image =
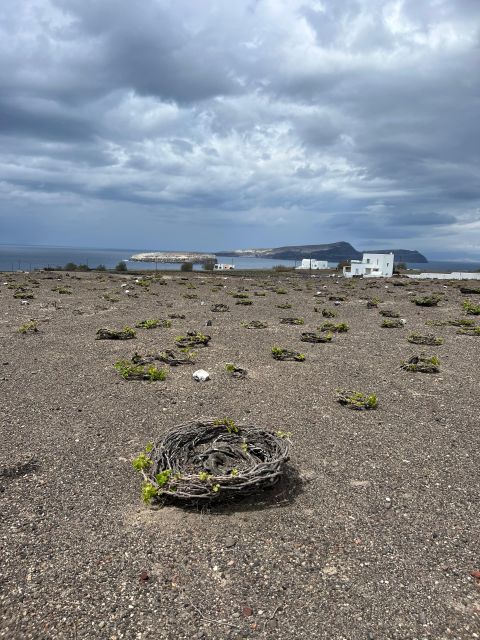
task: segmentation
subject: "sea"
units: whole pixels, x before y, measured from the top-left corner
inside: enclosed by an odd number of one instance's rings
[[[85,264],[91,268],[103,265],[107,268],[113,268],[120,262],[124,260],[128,270],[180,270],[180,264],[136,262],[129,262],[129,258],[134,254],[149,251],[144,248],[136,249],[96,248],[13,245],[0,245],[0,271],[31,271],[37,269],[63,267],[69,262],[77,264]],[[267,270],[277,265],[282,265],[292,267],[298,265],[300,261],[244,257],[219,257],[218,262],[233,264],[236,269],[259,270]],[[475,271],[480,269],[480,262],[464,261],[433,261],[426,263],[408,263],[409,268],[432,272],[467,271]],[[194,265],[194,270],[202,270],[202,265]],[[337,263],[333,262],[328,265],[334,268]]]

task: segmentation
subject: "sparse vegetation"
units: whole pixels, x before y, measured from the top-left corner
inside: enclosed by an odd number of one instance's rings
[[[108,329],[102,328],[97,331],[96,336],[96,340],[126,340],[136,338],[136,332],[132,327],[126,326],[120,330]]]
[[[51,290],[61,295],[72,295],[72,291],[70,287],[58,285]]]
[[[333,338],[333,333],[330,331],[326,333],[320,333],[308,332],[302,333],[300,339],[302,342],[319,343],[324,343],[331,342]]]
[[[332,318],[337,316],[337,312],[335,310],[328,308],[323,308],[321,312],[322,316],[326,318]]]
[[[431,334],[426,335],[422,335],[415,333],[413,333],[408,336],[407,340],[411,343],[416,344],[435,346],[439,346],[444,343],[444,339],[441,337],[437,337]]]
[[[465,300],[463,303],[463,308],[468,315],[480,315],[480,305],[476,305],[474,304],[469,300]]]
[[[170,328],[172,324],[171,320],[159,319],[148,319],[137,323],[135,326],[136,328],[151,329],[159,327]]]
[[[225,417],[223,418],[218,418],[214,420],[213,424],[216,426],[225,426],[228,433],[238,433],[239,430],[235,423],[232,419]]]
[[[337,401],[341,404],[348,407],[349,409],[358,410],[368,410],[377,408],[378,404],[378,397],[374,394],[369,395],[356,391],[337,390]]]
[[[277,360],[283,360],[281,361],[289,360],[301,362],[305,361],[305,355],[301,353],[293,351],[288,350],[280,347],[275,346],[271,348],[272,357]]]
[[[201,347],[207,346],[210,340],[211,340],[211,336],[202,333],[198,331],[191,331],[193,332],[188,332],[186,336],[179,336],[175,338],[176,344],[180,347],[184,347],[189,348],[203,346]]]
[[[267,323],[261,321],[253,320],[249,322],[242,322],[241,325],[242,326],[249,329],[260,329],[267,328]]]
[[[464,327],[457,330],[458,335],[459,334],[473,336],[480,336],[480,326],[467,326],[469,327]]]
[[[413,372],[434,373],[438,373],[440,370],[439,366],[440,362],[437,356],[431,356],[429,357],[422,354],[418,356],[412,356],[409,360],[402,362],[401,368],[407,371]]]
[[[381,327],[386,328],[403,328],[405,324],[405,320],[401,319],[393,318],[394,319],[386,318],[381,322]]]
[[[182,263],[180,268],[181,272],[192,272],[193,270],[193,263],[189,262],[184,262],[186,263]]]
[[[349,325],[344,322],[338,323],[336,324],[331,322],[325,321],[319,328],[320,331],[325,331],[341,333],[349,331]]]
[[[117,362],[114,366],[115,368],[125,380],[139,380],[160,381],[164,381],[167,377],[167,371],[164,369],[159,369],[153,364],[142,365],[136,364],[131,361],[122,360]]]
[[[430,307],[437,306],[441,299],[441,296],[435,295],[431,295],[429,296],[421,296],[410,299],[412,300],[410,301],[418,306]]]
[[[303,325],[304,323],[305,322],[303,318],[299,317],[286,317],[280,319],[280,323],[282,324],[299,325]]]
[[[393,310],[389,310],[385,309],[386,310],[380,310],[380,315],[387,318],[399,318],[399,313]]]
[[[248,372],[244,369],[232,363],[227,363],[225,366],[226,371],[233,377],[238,379],[242,379],[246,377]]]
[[[31,319],[20,326],[17,330],[18,333],[23,334],[36,333],[39,331],[38,326],[38,320],[32,319]]]

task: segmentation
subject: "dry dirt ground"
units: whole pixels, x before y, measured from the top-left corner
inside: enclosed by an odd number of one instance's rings
[[[479,513],[479,370],[480,336],[458,335],[455,325],[427,326],[425,322],[465,317],[459,283],[351,281],[273,273],[234,275],[171,272],[145,287],[134,283],[132,275],[46,273],[3,275],[0,285],[0,388],[1,392],[0,529],[0,639],[242,639],[479,639],[480,633],[480,556]],[[237,504],[200,510],[171,506],[152,511],[140,499],[141,479],[130,463],[135,455],[169,428],[203,416],[227,416],[237,422],[291,432],[291,475],[277,489]],[[174,337],[196,328],[212,336],[208,348],[198,349],[196,365],[171,368],[166,382],[124,381],[113,367],[117,360],[174,346]],[[422,348],[441,359],[439,374],[408,373],[399,367],[402,361],[423,349],[406,341],[410,332],[433,333],[445,339],[443,346]],[[95,341],[97,328],[120,328],[148,318],[166,318],[172,312],[186,317],[172,320],[172,328],[139,329],[133,341]],[[325,320],[320,311],[327,306],[338,312],[334,322],[348,322],[349,332],[336,334],[330,344],[304,344],[299,339],[302,331],[313,331]],[[338,387],[378,394],[378,409],[355,412],[335,402]],[[278,362],[270,356],[273,345],[304,352],[305,362]],[[380,309],[396,309],[406,321],[404,328],[382,329]],[[410,302],[414,294],[441,293],[439,307],[419,307]],[[5,283],[26,284],[35,297],[24,304]],[[229,361],[249,370],[246,380],[231,379],[224,367]],[[22,335],[16,330],[31,318],[38,320],[38,332]],[[191,377],[196,368],[206,368],[212,380],[200,384]],[[232,292],[247,292],[253,305],[236,305]],[[267,322],[266,329],[247,329],[240,323],[254,319]],[[280,317],[304,317],[304,326],[280,324]],[[229,313],[211,313],[214,303],[229,304]],[[380,300],[377,308],[366,308],[372,297]],[[277,308],[288,300],[291,310]],[[53,289],[66,286],[71,295]],[[479,294],[468,297],[480,305]]]

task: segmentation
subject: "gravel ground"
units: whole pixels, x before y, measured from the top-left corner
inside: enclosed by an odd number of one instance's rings
[[[13,297],[14,290],[0,283],[0,385],[2,402],[0,464],[0,638],[111,639],[389,639],[468,639],[480,637],[480,593],[479,476],[479,337],[459,335],[455,326],[426,326],[426,321],[465,317],[458,283],[425,282],[394,286],[392,281],[340,281],[289,274],[170,274],[146,287],[135,284],[132,275],[38,273],[31,276],[3,274],[3,282],[26,283],[35,296],[27,305]],[[227,416],[239,422],[292,432],[291,471],[283,483],[267,493],[231,505],[209,509],[149,508],[140,499],[141,479],[130,464],[134,456],[171,426],[206,416]],[[171,368],[165,382],[125,382],[112,366],[117,360],[174,346],[174,337],[196,328],[212,336],[209,347],[197,351],[196,365]],[[138,329],[136,340],[95,341],[96,329],[121,327],[174,313],[186,316],[172,321],[172,328]],[[325,319],[320,312],[325,306],[336,310],[335,322],[348,322],[350,329],[327,344],[300,343],[301,331],[314,331]],[[354,412],[334,401],[338,387],[378,394],[378,409]],[[410,373],[400,369],[401,361],[423,350],[441,358],[439,374]],[[275,345],[305,353],[305,362],[276,362],[269,351]],[[422,348],[406,341],[411,331],[444,337],[444,345]],[[406,321],[405,328],[382,329],[380,309],[395,309]],[[412,294],[441,293],[439,307],[418,307],[411,303]],[[229,361],[249,370],[246,380],[231,379],[224,368]],[[22,335],[15,330],[31,318],[38,320],[38,332]],[[208,370],[212,380],[198,384],[191,376],[198,367]],[[251,306],[236,305],[235,291],[245,291],[253,302]],[[267,322],[266,329],[247,329],[240,324],[254,319]],[[280,324],[281,317],[304,317],[304,326]],[[216,303],[229,304],[230,312],[212,313],[209,307]],[[378,308],[367,308],[367,300],[379,298]],[[69,285],[70,295],[52,289]],[[291,310],[277,308],[288,300]]]

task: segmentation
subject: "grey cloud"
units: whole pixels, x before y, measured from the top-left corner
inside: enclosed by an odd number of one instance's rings
[[[0,160],[3,181],[0,186],[0,218],[9,238],[15,236],[13,220],[32,208],[43,216],[46,232],[78,235],[80,220],[94,228],[99,238],[118,213],[145,221],[159,233],[166,225],[173,236],[176,219],[186,228],[202,219],[216,237],[226,239],[230,229],[241,229],[247,244],[268,241],[267,229],[283,245],[293,237],[324,240],[386,239],[425,242],[425,252],[450,234],[454,246],[480,246],[480,228],[474,226],[480,204],[480,144],[478,123],[480,6],[476,0],[403,0],[339,0],[321,3],[305,0],[279,3],[213,0],[206,5],[192,0],[146,0],[139,5],[125,0],[39,0],[33,5],[4,0],[0,9]],[[78,219],[68,218],[64,211],[78,211]]]

